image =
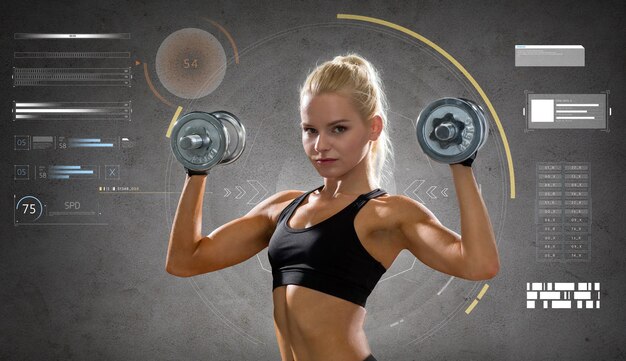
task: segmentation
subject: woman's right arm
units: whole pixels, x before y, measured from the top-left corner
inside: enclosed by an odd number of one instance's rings
[[[166,271],[171,274],[182,277],[187,277],[219,270],[243,262],[267,247],[275,228],[277,214],[273,206],[290,198],[294,198],[302,192],[286,191],[280,192],[266,199],[258,204],[244,216],[229,222],[216,229],[207,236],[202,236],[202,205],[207,176],[201,175],[194,175],[186,179],[174,219],[170,236],[166,264]]]

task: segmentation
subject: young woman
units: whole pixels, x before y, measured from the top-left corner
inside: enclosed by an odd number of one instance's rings
[[[403,249],[407,249],[426,265],[441,272],[468,280],[482,280],[494,277],[499,269],[499,258],[490,219],[470,167],[466,164],[450,164],[460,208],[462,237],[442,225],[425,206],[407,197],[388,194],[377,186],[393,150],[387,132],[386,102],[380,79],[374,67],[361,57],[355,54],[337,57],[318,66],[306,79],[300,94],[302,141],[306,155],[323,180],[323,185],[312,191],[281,191],[258,204],[244,216],[222,225],[207,236],[201,234],[203,194],[207,175],[187,176],[170,235],[166,271],[182,278],[219,270],[243,262],[267,247],[273,275],[273,297],[275,330],[282,360],[311,361],[374,361],[363,327],[366,313],[365,302],[377,282]]]

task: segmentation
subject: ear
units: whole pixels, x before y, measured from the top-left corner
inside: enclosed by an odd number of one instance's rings
[[[374,141],[378,139],[383,129],[383,123],[382,119],[380,115],[376,114],[370,120],[370,135],[369,140],[370,140]]]

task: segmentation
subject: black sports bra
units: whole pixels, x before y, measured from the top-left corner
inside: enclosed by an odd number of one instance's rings
[[[322,186],[301,195],[292,201],[280,214],[275,231],[270,240],[268,250],[268,258],[272,267],[273,289],[282,285],[295,284],[320,291],[349,301],[364,307],[368,297],[386,270],[384,266],[371,256],[361,243],[354,228],[354,219],[359,210],[371,199],[387,193],[380,188],[359,196],[355,201],[331,217],[309,228],[295,229],[289,227],[288,222],[295,210],[307,196]]]

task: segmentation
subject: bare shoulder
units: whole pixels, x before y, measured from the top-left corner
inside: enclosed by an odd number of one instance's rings
[[[431,222],[438,223],[438,221],[432,213],[421,203],[408,197],[401,195],[383,195],[370,200],[367,204],[369,208],[366,213],[368,217],[367,222],[367,229],[373,239],[385,240],[377,244],[384,245],[383,250],[376,251],[376,247],[372,247],[371,251],[381,262],[387,268],[391,265],[401,250],[407,248],[407,239],[406,235],[407,231],[423,225],[430,224]]]
[[[273,224],[276,224],[278,217],[284,208],[293,200],[304,193],[304,191],[294,190],[284,190],[278,192],[262,201],[253,208],[248,214],[249,215],[263,214],[270,219]]]
[[[433,213],[421,203],[411,198],[401,195],[391,195],[387,194],[370,200],[368,203],[372,203],[373,212],[375,212],[377,217],[386,220],[387,226],[390,227],[396,227],[406,222],[414,222],[422,220],[426,220],[434,217]]]

